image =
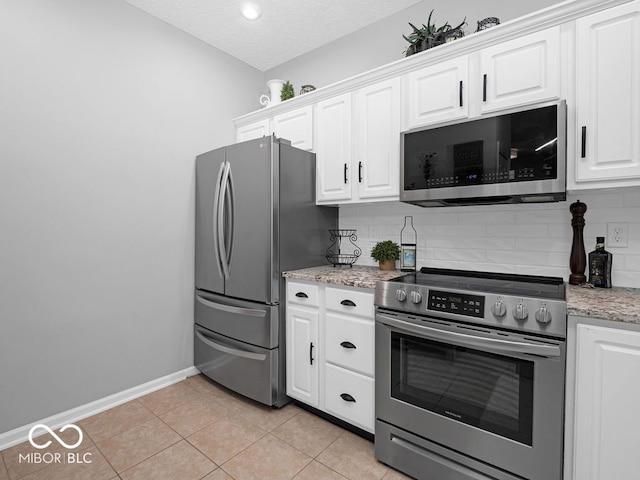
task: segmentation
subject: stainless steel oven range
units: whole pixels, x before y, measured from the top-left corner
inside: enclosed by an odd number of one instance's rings
[[[375,453],[378,460],[418,479],[433,480],[560,480],[562,476],[565,370],[566,316],[565,283],[559,278],[424,268],[420,271],[377,284],[375,296],[376,312],[376,395]]]

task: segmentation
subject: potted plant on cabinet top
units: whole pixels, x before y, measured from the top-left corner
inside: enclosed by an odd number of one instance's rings
[[[375,260],[379,262],[379,268],[382,270],[395,270],[395,262],[399,259],[400,249],[398,244],[390,240],[386,240],[377,243],[371,251],[371,257]]]
[[[422,24],[422,28],[419,28],[409,22],[409,24],[413,29],[412,33],[407,36],[403,35],[403,38],[410,44],[405,52],[405,56],[409,56],[413,54],[445,43],[448,41],[464,36],[464,32],[463,28],[466,24],[466,17],[457,27],[452,27],[448,22],[440,27],[436,27],[431,21],[433,10],[429,14],[427,25]]]

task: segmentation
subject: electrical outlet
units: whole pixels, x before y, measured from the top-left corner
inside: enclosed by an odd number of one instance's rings
[[[620,248],[628,246],[628,223],[607,223],[607,238],[606,247],[615,247]]]

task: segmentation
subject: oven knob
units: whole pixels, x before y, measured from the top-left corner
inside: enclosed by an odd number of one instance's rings
[[[546,306],[540,306],[542,307],[538,309],[535,314],[535,319],[540,323],[549,323],[552,319],[552,317],[551,312],[549,312]]]
[[[517,320],[525,320],[528,316],[528,310],[524,304],[522,303],[518,303],[514,308],[512,313],[514,318]]]
[[[402,302],[404,302],[405,301],[407,296],[405,291],[401,289],[397,289],[396,291],[396,295],[395,296],[397,301]]]
[[[497,300],[493,306],[492,304],[491,310],[493,314],[497,317],[501,317],[505,315],[506,313],[506,308],[505,304],[501,301]]]
[[[411,300],[414,304],[418,304],[421,303],[422,299],[422,295],[417,291],[412,291],[410,295]]]

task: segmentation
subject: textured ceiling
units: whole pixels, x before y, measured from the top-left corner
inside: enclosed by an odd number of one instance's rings
[[[368,25],[419,2],[417,0],[251,0],[262,9],[262,16],[256,21],[249,21],[240,16],[240,7],[246,0],[123,0],[204,41],[260,70],[265,71]]]

